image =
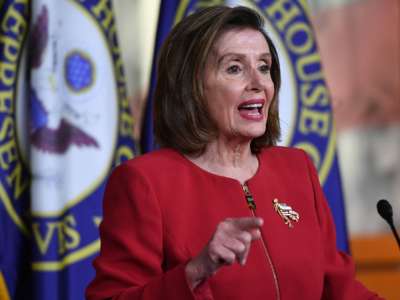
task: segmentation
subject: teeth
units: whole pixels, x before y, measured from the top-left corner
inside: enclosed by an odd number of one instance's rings
[[[246,105],[241,105],[240,108],[251,109],[258,108],[262,108],[262,104],[248,104]]]

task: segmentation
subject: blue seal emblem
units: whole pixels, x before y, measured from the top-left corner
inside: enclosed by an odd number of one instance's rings
[[[22,43],[24,36],[19,32],[12,32],[14,22],[10,20],[10,31],[4,35],[12,37],[18,42],[19,48],[9,49],[12,56],[19,58],[12,61],[13,77],[1,77],[0,95],[2,100],[7,95],[7,112],[1,110],[0,137],[0,166],[2,170],[0,189],[1,201],[11,221],[31,242],[31,266],[38,281],[48,280],[48,272],[60,271],[72,265],[88,270],[91,261],[87,259],[100,249],[98,229],[102,214],[102,197],[105,181],[112,168],[135,155],[132,134],[133,122],[130,113],[126,92],[122,61],[115,36],[116,28],[112,18],[105,23],[104,17],[112,15],[112,7],[103,5],[103,1],[60,1],[54,6],[49,1],[32,7],[30,44]],[[92,275],[91,271],[80,275],[84,285]],[[55,8],[63,13],[54,13]],[[28,72],[30,80],[25,80]]]

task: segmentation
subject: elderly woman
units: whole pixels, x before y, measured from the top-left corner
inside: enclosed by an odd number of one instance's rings
[[[88,299],[231,299],[353,299],[379,299],[354,280],[354,267],[349,257],[336,251],[334,226],[313,165],[305,153],[299,150],[274,146],[280,134],[277,97],[280,85],[280,74],[278,58],[274,45],[264,31],[262,17],[248,8],[211,7],[186,18],[173,29],[163,46],[158,64],[158,81],[155,96],[155,125],[157,138],[163,149],[136,158],[121,165],[112,173],[106,189],[104,201],[104,219],[100,226],[101,251],[94,263],[97,272],[96,277],[87,290]]]

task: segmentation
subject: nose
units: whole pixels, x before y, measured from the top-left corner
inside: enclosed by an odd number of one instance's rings
[[[250,73],[249,71],[247,86],[247,90],[251,91],[255,91],[257,92],[262,90],[263,88],[263,81],[262,74],[256,69],[251,69]]]

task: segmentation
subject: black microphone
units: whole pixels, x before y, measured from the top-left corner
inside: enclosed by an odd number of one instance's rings
[[[400,250],[400,239],[393,222],[393,210],[391,205],[387,200],[383,199],[382,199],[378,201],[377,206],[377,210],[379,214],[382,218],[386,220],[390,227],[397,242],[399,248]]]

